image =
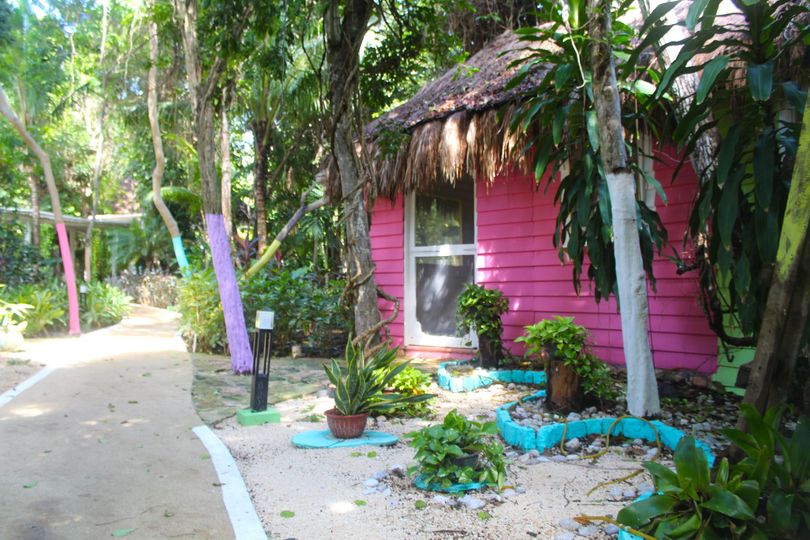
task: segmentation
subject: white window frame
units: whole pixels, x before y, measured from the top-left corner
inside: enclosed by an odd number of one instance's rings
[[[473,283],[477,282],[477,193],[476,184],[473,180],[473,199],[474,233],[473,244],[448,244],[433,246],[415,246],[415,203],[416,197],[414,192],[407,194],[405,202],[405,304],[404,308],[405,330],[405,345],[434,347],[463,348],[477,347],[477,341],[474,334],[459,337],[441,336],[431,335],[423,332],[421,326],[416,317],[416,258],[430,256],[473,256]]]

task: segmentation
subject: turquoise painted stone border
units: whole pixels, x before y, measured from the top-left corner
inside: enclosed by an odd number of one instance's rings
[[[539,429],[522,426],[513,421],[508,410],[518,402],[512,402],[499,407],[496,412],[496,422],[504,439],[508,444],[519,447],[524,450],[536,449],[540,452],[560,444],[565,428],[565,423],[556,423],[543,426]],[[572,421],[567,423],[566,440],[592,435],[605,435],[616,420],[615,416]],[[653,443],[656,439],[655,430],[645,421],[635,418],[626,418],[619,421],[611,432],[612,436],[622,436],[633,439],[643,439]],[[679,430],[654,419],[651,423],[657,430],[661,443],[673,451],[685,433]],[[711,468],[716,458],[704,442],[697,440],[696,445],[703,451]],[[530,401],[544,398],[546,394],[545,390],[541,390],[520,401]]]
[[[424,480],[424,475],[420,474],[414,480],[414,485],[419,489],[427,491],[434,491],[454,494],[469,491],[484,489],[494,485],[490,483],[482,483],[476,482],[461,484],[453,484],[446,488],[434,483],[429,484]]]
[[[456,378],[448,371],[448,366],[459,366],[472,364],[477,362],[470,360],[460,360],[441,363],[437,373],[437,381],[439,386],[444,389],[456,393],[473,391],[479,388],[485,387],[497,382],[523,384],[536,384],[540,385],[546,383],[546,375],[544,371],[508,370],[492,370]]]

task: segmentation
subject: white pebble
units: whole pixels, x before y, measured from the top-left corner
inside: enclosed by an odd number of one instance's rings
[[[573,531],[577,531],[581,526],[581,524],[574,520],[570,518],[565,518],[559,521],[559,526],[567,530]]]
[[[591,525],[581,527],[576,531],[579,536],[589,537],[594,535],[598,533],[598,527]]]
[[[471,495],[465,495],[459,499],[459,502],[469,509],[476,510],[484,507],[486,504],[484,501],[478,498]]]

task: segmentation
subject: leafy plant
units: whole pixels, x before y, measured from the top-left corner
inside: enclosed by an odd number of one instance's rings
[[[0,282],[10,286],[42,282],[46,280],[50,269],[50,264],[41,255],[37,247],[25,241],[19,224],[15,222],[10,222],[4,219],[0,228]]]
[[[6,290],[2,295],[9,301],[24,304],[29,306],[24,315],[26,326],[24,332],[26,336],[34,336],[62,329],[66,326],[67,300],[66,291],[63,282],[54,280],[48,283],[20,285]]]
[[[416,449],[415,460],[419,463],[418,467],[412,468],[410,472],[419,472],[423,480],[429,485],[436,485],[446,488],[454,484],[463,484],[477,482],[494,484],[500,487],[505,482],[506,467],[503,453],[504,448],[497,439],[498,428],[494,422],[481,423],[467,419],[454,410],[447,414],[441,424],[426,427],[406,435],[410,440],[410,445]],[[459,462],[459,458],[463,458],[471,455],[478,456],[478,463],[474,465]]]
[[[648,498],[635,502],[620,511],[617,517],[619,523],[661,539],[714,538],[748,538],[755,523],[755,512],[761,492],[760,486],[755,480],[745,479],[740,472],[731,473],[728,461],[725,457],[718,467],[715,480],[711,481],[709,466],[704,452],[696,446],[694,438],[689,436],[681,439],[674,454],[675,472],[660,463],[647,462],[643,465],[652,476],[656,492]]]
[[[435,396],[429,394],[404,395],[393,393],[384,395],[383,390],[389,387],[393,379],[407,367],[407,363],[394,364],[399,348],[391,349],[383,347],[367,359],[361,344],[356,346],[349,340],[346,345],[345,353],[346,367],[342,368],[339,362],[333,358],[331,365],[323,364],[324,370],[331,383],[335,386],[335,407],[341,415],[382,412],[405,404],[424,402]]]
[[[573,317],[556,316],[525,327],[525,334],[514,341],[525,343],[527,354],[542,357],[548,362],[551,358],[559,359],[567,366],[575,370],[581,380],[584,391],[602,399],[616,399],[616,390],[611,380],[609,368],[600,360],[590,352],[589,333],[583,326],[575,324]]]
[[[718,142],[712,150],[713,165],[700,172],[699,190],[690,215],[688,233],[698,248],[694,264],[681,263],[683,268],[698,268],[701,275],[701,298],[712,328],[723,340],[734,340],[738,328],[755,344],[771,281],[771,274],[786,208],[791,174],[797,158],[799,132],[807,94],[800,65],[810,31],[806,22],[810,7],[803,2],[752,0],[734,1],[737,18],[731,25],[728,16],[717,15],[722,0],[706,0],[692,3],[684,19],[672,25],[667,15],[676,5],[668,1],[655,8],[641,30],[641,40],[627,63],[631,65],[674,26],[687,27],[688,39],[666,42],[660,48],[677,50],[652,97],[658,102],[669,92],[675,82],[698,71],[703,74],[691,100],[681,95],[686,111],[670,130],[672,138],[685,152],[676,173],[694,150],[706,146],[702,139],[707,133]]]
[[[24,332],[26,325],[25,316],[32,306],[25,304],[7,302],[0,297],[0,333],[13,332]],[[4,287],[1,283],[0,287]]]
[[[495,344],[494,350],[501,350],[501,334],[503,329],[501,317],[508,309],[508,302],[501,291],[494,289],[487,289],[483,286],[471,283],[467,285],[465,289],[458,297],[457,310],[457,328],[463,333],[474,331],[478,337],[490,340]]]
[[[761,485],[765,495],[756,507],[757,515],[765,517],[765,523],[756,527],[768,538],[810,538],[810,419],[806,416],[800,417],[792,438],[787,438],[780,433],[779,428],[785,407],[772,408],[762,417],[751,404],[741,404],[741,414],[749,429],[748,433],[733,429],[724,430],[723,434],[746,454],[746,458],[735,466],[735,470]]]
[[[119,323],[128,312],[131,298],[118,288],[109,284],[98,282],[88,283],[84,308],[81,313],[82,322],[89,328],[97,328]]]
[[[431,379],[430,375],[418,369],[408,365],[391,379],[389,388],[404,396],[425,395],[431,383]],[[423,417],[428,416],[431,412],[430,404],[431,400],[421,402],[405,403],[397,406],[391,409],[387,414],[395,416],[418,417]],[[385,376],[385,371],[377,371],[374,376],[381,378]]]

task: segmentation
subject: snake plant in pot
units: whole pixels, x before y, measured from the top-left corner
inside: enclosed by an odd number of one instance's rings
[[[336,438],[346,439],[359,437],[364,432],[369,414],[382,412],[401,405],[426,401],[434,397],[432,394],[424,394],[405,396],[395,393],[384,393],[395,377],[407,367],[408,362],[394,363],[399,349],[384,347],[367,357],[362,346],[356,345],[349,339],[345,351],[345,368],[334,358],[330,365],[324,364],[324,369],[329,380],[335,387],[335,407],[325,412],[329,429]]]

